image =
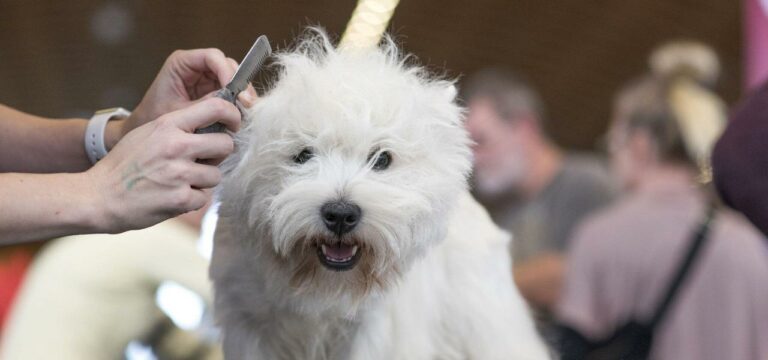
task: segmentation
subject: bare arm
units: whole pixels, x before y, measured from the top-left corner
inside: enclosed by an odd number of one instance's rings
[[[0,172],[50,173],[59,172],[79,172],[88,169],[91,165],[85,153],[83,138],[87,123],[86,119],[49,119],[24,113],[0,104]],[[120,134],[119,128],[122,121],[111,121],[105,131],[105,142],[109,150],[118,141]]]
[[[551,309],[559,300],[564,274],[565,260],[563,255],[558,253],[548,253],[539,255],[513,266],[514,268],[513,273],[515,282],[524,298],[535,307],[542,309]]]
[[[62,174],[30,174],[9,173],[0,175],[0,237],[0,244],[18,243],[24,241],[46,239],[71,234],[96,232],[106,229],[101,208],[102,204],[93,193],[93,185],[86,173]]]

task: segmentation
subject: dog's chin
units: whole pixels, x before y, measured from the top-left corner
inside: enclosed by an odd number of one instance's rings
[[[347,271],[355,268],[359,261],[362,254],[358,241],[344,241],[337,239],[325,239],[318,242],[315,246],[318,259],[321,264],[327,269],[334,271]]]
[[[343,294],[356,297],[362,299],[373,290],[383,290],[399,273],[399,265],[383,262],[378,256],[377,250],[365,239],[350,234],[340,237],[328,234],[306,238],[302,244],[293,248],[291,255],[282,259],[290,263],[290,285],[299,293],[314,292],[314,296],[325,297],[329,299],[336,299]]]

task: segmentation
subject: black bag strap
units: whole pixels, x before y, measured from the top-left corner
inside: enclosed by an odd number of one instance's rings
[[[670,283],[661,302],[659,304],[652,318],[647,324],[652,330],[663,320],[680,289],[697,257],[707,238],[716,212],[716,206],[710,202],[707,208],[706,212],[701,223],[694,234],[692,241],[686,254],[672,281]]]

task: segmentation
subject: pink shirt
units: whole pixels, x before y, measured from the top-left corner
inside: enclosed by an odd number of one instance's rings
[[[692,234],[703,215],[705,204],[703,196],[683,177],[666,176],[645,184],[636,192],[586,221],[577,232],[572,242],[563,296],[558,309],[558,316],[588,336],[603,337],[629,318],[646,320],[657,305],[690,242]],[[656,334],[651,355],[651,359],[698,360],[737,360],[768,359],[768,242],[741,217],[729,211],[719,211],[706,243]]]

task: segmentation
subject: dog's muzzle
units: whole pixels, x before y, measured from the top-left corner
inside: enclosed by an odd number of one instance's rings
[[[329,239],[318,244],[317,251],[318,257],[320,261],[325,267],[335,271],[344,271],[352,269],[356,264],[360,257],[361,252],[357,243],[355,242],[342,241],[343,236],[351,232],[361,220],[362,212],[359,206],[343,201],[336,201],[324,204],[321,208],[320,213],[323,222],[328,230],[335,235],[333,239]]]

